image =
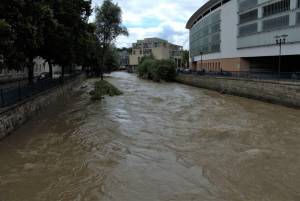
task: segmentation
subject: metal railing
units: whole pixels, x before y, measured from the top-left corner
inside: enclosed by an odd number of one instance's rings
[[[0,108],[11,106],[29,98],[47,90],[64,84],[67,83],[82,74],[80,73],[76,73],[64,78],[64,80],[60,79],[50,79],[38,80],[33,83],[34,84],[29,84],[26,82],[19,81],[11,84],[10,86],[1,86],[0,84]]]
[[[180,74],[190,74],[202,76],[217,77],[225,77],[234,78],[249,79],[268,80],[272,80],[277,81],[275,80],[286,81],[290,81],[299,82],[300,80],[300,72],[283,72],[279,73],[275,72],[251,71],[231,71],[213,72],[201,71],[181,70],[176,71]]]

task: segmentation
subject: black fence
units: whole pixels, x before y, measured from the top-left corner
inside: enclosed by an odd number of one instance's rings
[[[264,72],[258,71],[260,72],[246,71],[238,71],[232,72],[230,71],[214,72],[200,71],[182,70],[181,70],[176,71],[180,74],[192,74],[201,76],[220,77],[242,78],[247,79],[271,80],[278,80],[285,81],[283,80],[290,81],[300,81],[300,72],[283,72],[279,73],[275,72]]]
[[[63,79],[53,79],[35,80],[33,84],[29,84],[25,81],[20,81],[12,83],[11,82],[9,86],[2,85],[2,87],[0,84],[0,108],[11,106],[15,104],[31,97],[45,91],[58,86],[66,83],[74,79],[80,75],[82,75],[80,73],[76,73],[68,76]]]

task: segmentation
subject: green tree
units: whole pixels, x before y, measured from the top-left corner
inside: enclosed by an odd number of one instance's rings
[[[107,72],[111,72],[117,70],[120,64],[119,63],[119,55],[117,49],[114,45],[113,45],[109,47],[105,55],[104,62],[105,69],[103,69]]]
[[[151,57],[144,57],[141,61],[137,68],[138,75],[143,78],[150,79],[159,82],[160,80],[171,81],[175,78],[176,74],[176,66],[173,60],[157,60],[150,56]]]
[[[1,65],[6,67],[13,68],[27,66],[29,82],[33,82],[33,75],[34,59],[39,56],[43,57],[48,63],[52,72],[52,63],[62,65],[62,78],[67,66],[71,70],[74,65],[82,65],[87,63],[87,58],[90,51],[83,52],[82,49],[91,45],[87,43],[92,39],[93,46],[95,43],[95,28],[91,29],[91,27],[88,23],[88,17],[92,14],[91,4],[91,0],[11,0],[0,0],[0,57]]]
[[[0,19],[0,70],[4,68],[7,56],[11,53],[12,49],[13,39],[13,34],[11,26],[3,19]]]
[[[52,4],[50,4],[53,10],[54,15],[57,22],[56,28],[52,33],[49,38],[49,43],[44,48],[50,47],[50,52],[45,54],[51,53],[50,57],[54,60],[52,61],[62,67],[62,77],[64,77],[64,74],[67,68],[71,71],[74,65],[78,64],[82,64],[84,56],[81,48],[85,45],[84,42],[88,41],[90,27],[88,23],[88,18],[91,14],[91,0],[61,0],[57,1],[49,0]]]
[[[33,71],[34,63],[33,61],[36,56],[38,56],[38,51],[40,46],[43,42],[43,36],[40,31],[44,24],[45,14],[42,8],[42,0],[33,1],[27,0],[20,1],[16,0],[2,0],[0,4],[0,19],[4,20],[10,28],[15,37],[13,39],[9,55],[4,55],[6,62],[11,65],[14,63],[20,63],[18,64],[25,63],[28,70],[28,78],[30,83],[34,82],[33,81]]]
[[[95,22],[96,30],[96,35],[99,42],[100,48],[100,64],[99,68],[96,69],[96,74],[97,76],[101,76],[101,79],[103,79],[103,71],[105,63],[105,55],[112,44],[112,43],[118,36],[123,35],[128,35],[128,32],[126,28],[121,25],[122,24],[121,9],[117,4],[115,4],[110,0],[105,0],[100,8],[96,8],[96,18]]]
[[[184,65],[184,67],[188,67],[189,65],[189,51],[188,50],[184,50],[182,53],[181,57],[182,61],[182,62]]]

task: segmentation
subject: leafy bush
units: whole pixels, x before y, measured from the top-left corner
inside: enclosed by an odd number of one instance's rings
[[[95,88],[94,90],[90,92],[91,98],[93,100],[102,100],[105,95],[112,96],[122,95],[122,92],[114,86],[108,82],[104,80],[100,80],[102,81],[97,81],[95,84]]]
[[[146,57],[148,58],[143,58],[137,69],[138,75],[143,78],[150,79],[156,81],[164,80],[166,81],[170,81],[174,79],[176,75],[176,71],[175,64],[172,60],[157,60],[151,57]]]
[[[160,79],[168,81],[172,81],[175,78],[176,74],[176,66],[174,61],[172,60],[160,60],[158,63],[158,71],[157,73]]]

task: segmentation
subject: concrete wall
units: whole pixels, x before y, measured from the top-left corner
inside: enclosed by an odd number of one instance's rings
[[[51,103],[55,101],[58,97],[71,92],[73,87],[84,79],[83,75],[75,79],[66,83],[65,85],[54,88],[44,92],[23,102],[11,107],[5,109],[0,112],[0,140],[8,135],[14,130],[23,124],[38,111],[42,109]]]
[[[194,70],[198,70],[199,71],[203,69],[207,71],[208,73],[209,71],[220,72],[222,68],[223,71],[245,71],[249,70],[249,66],[250,66],[249,62],[248,62],[242,58],[227,58],[225,59],[216,59],[206,60],[202,61],[202,63],[201,65],[201,61],[199,61],[195,62],[197,68],[192,69]]]
[[[268,81],[252,80],[243,79],[225,78],[216,78],[208,77],[193,75],[179,75],[176,79],[178,82],[189,85],[218,91],[224,93],[255,99],[269,102],[293,107],[300,108],[300,83]]]

